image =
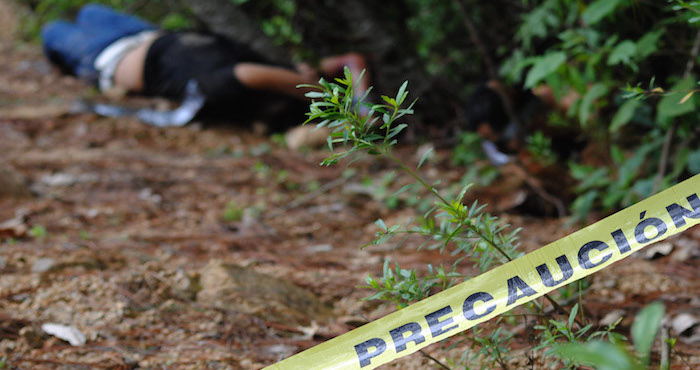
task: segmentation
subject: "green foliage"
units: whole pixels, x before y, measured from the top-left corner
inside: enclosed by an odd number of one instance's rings
[[[474,335],[472,339],[472,344],[465,353],[464,363],[470,363],[477,359],[481,359],[483,364],[492,368],[498,366],[505,369],[508,368],[507,364],[514,356],[509,345],[513,337],[513,333],[509,331],[502,326],[499,327],[486,336],[480,335]]]
[[[631,334],[635,347],[636,351],[641,363],[645,366],[649,366],[649,358],[651,349],[656,335],[660,327],[665,311],[663,304],[659,302],[655,302],[642,309],[636,317],[631,329]]]
[[[587,343],[596,340],[596,338],[603,339],[607,337],[610,343],[615,344],[619,344],[626,340],[624,336],[613,331],[622,319],[622,317],[602,330],[596,331],[591,333],[592,325],[588,325],[576,329],[575,326],[576,317],[579,313],[579,306],[577,303],[571,310],[567,321],[563,322],[549,319],[547,323],[535,326],[535,330],[539,330],[539,344],[532,349],[536,351],[544,350],[544,356],[555,356],[562,343],[575,344]],[[583,363],[576,358],[562,357],[563,365],[568,368]]]
[[[161,20],[160,24],[163,29],[170,30],[179,30],[192,28],[193,24],[192,20],[181,13],[169,13]]]
[[[365,279],[368,285],[360,287],[376,290],[376,294],[366,298],[368,300],[380,299],[396,303],[399,308],[404,308],[410,304],[421,300],[432,294],[435,288],[442,290],[449,288],[454,284],[456,278],[461,277],[455,270],[456,266],[452,266],[451,270],[447,271],[441,266],[434,268],[430,263],[427,267],[428,275],[419,277],[416,270],[410,270],[402,269],[397,263],[393,271],[389,266],[390,261],[386,260],[383,267],[383,276],[380,278],[375,278],[370,275]]]
[[[305,86],[316,89],[306,95],[314,100],[310,106],[307,123],[312,121],[334,129],[328,140],[331,151],[340,147],[342,151],[333,153],[321,163],[328,166],[344,159],[354,160],[361,155],[381,155],[393,161],[404,171],[414,179],[415,183],[403,186],[396,194],[421,188],[433,196],[434,204],[416,221],[409,221],[405,224],[387,225],[381,218],[375,222],[378,228],[374,240],[364,246],[379,245],[400,237],[400,244],[413,244],[450,253],[455,256],[455,261],[450,268],[427,266],[425,274],[415,269],[404,269],[397,262],[392,269],[390,259],[385,260],[381,277],[368,276],[364,287],[375,291],[367,299],[393,302],[400,308],[408,306],[469,277],[458,272],[459,261],[470,259],[480,271],[485,271],[496,263],[503,263],[519,256],[517,237],[519,230],[510,230],[497,218],[483,211],[483,206],[476,201],[469,205],[462,202],[469,186],[464,186],[458,194],[438,190],[437,184],[429,184],[417,172],[425,156],[414,169],[393,155],[392,148],[396,143],[396,136],[405,126],[396,120],[412,112],[411,107],[402,108],[407,98],[407,83],[403,84],[395,97],[382,96],[382,104],[373,104],[363,101],[366,96],[356,97],[353,75],[346,69],[344,77],[330,82],[321,79],[319,86]],[[595,330],[591,324],[584,324],[583,312],[576,303],[563,322],[552,316],[543,320],[535,328],[538,332],[538,342],[532,350],[547,357],[561,355],[560,365],[572,367],[598,360],[592,358],[602,348],[609,348],[616,362],[623,365],[636,363],[618,346],[627,339],[614,331],[620,320],[601,330]],[[659,147],[659,140],[628,157],[619,147],[612,152],[615,163],[619,168],[612,181],[608,168],[595,168],[572,164],[572,170],[581,181],[582,191],[595,195],[609,191],[617,197],[605,201],[613,204],[630,196],[629,192],[615,189],[637,188],[633,181],[648,154]],[[473,335],[462,334],[466,339],[456,343],[469,346],[461,359],[450,363],[468,364],[476,360],[488,366],[507,367],[513,353],[509,346],[513,334],[500,324],[490,332],[479,326],[472,329]],[[642,362],[648,360],[649,333],[656,330],[658,310],[645,311],[632,329],[632,335]],[[479,161],[470,150],[479,145],[474,136],[464,135],[461,139],[464,150],[452,160],[470,162]],[[535,134],[529,140],[531,151],[545,158],[551,154],[551,144],[543,134]],[[394,181],[396,174],[388,173],[381,181],[388,195],[388,184]],[[535,315],[542,316],[542,309],[535,303],[526,306]],[[560,290],[565,298],[575,294],[565,290]],[[370,113],[360,114],[360,107],[366,107]],[[609,343],[600,345],[600,339],[607,339]],[[582,295],[582,282],[578,287],[578,293]],[[501,316],[497,321],[507,320],[508,316]]]
[[[145,2],[138,0],[29,0],[25,2],[32,10],[32,14],[23,20],[19,31],[22,37],[27,40],[38,39],[41,27],[47,22],[58,19],[73,19],[75,15],[82,6],[92,3],[103,4],[124,12],[137,15],[149,21],[166,29],[174,30],[193,27],[193,20],[188,10],[165,1],[157,1]]]
[[[699,167],[688,159],[691,148],[697,147],[700,137],[695,129],[700,113],[696,108],[697,79],[691,68],[697,55],[688,53],[697,36],[698,2],[671,1],[667,2],[641,3],[622,0],[597,0],[586,4],[572,0],[541,0],[528,2],[529,7],[515,36],[519,43],[502,66],[501,72],[511,83],[524,82],[525,87],[532,88],[545,84],[552,88],[556,99],[575,93],[579,96],[566,112],[565,122],[582,130],[589,140],[609,144],[610,166],[597,168],[571,163],[571,175],[580,182],[576,189],[578,196],[572,205],[574,221],[582,219],[593,206],[607,212],[628,205],[672,184]],[[664,59],[670,72],[664,70],[658,71],[659,50],[674,46],[680,58]],[[679,145],[670,145],[667,153],[663,154],[661,137]],[[662,87],[653,76],[657,73],[664,73]],[[642,88],[641,84],[649,80],[649,88]],[[670,169],[657,175],[661,167]]]
[[[518,250],[517,235],[520,229],[510,230],[497,218],[483,211],[484,207],[476,201],[468,206],[462,201],[469,186],[464,186],[456,196],[447,196],[437,189],[437,184],[429,184],[413,169],[393,155],[392,148],[396,142],[396,136],[404,126],[395,121],[404,115],[412,113],[411,108],[401,108],[408,95],[405,82],[395,97],[382,96],[382,104],[364,103],[364,97],[355,98],[353,77],[347,69],[344,77],[331,82],[321,80],[319,86],[306,86],[317,90],[307,94],[312,100],[308,122],[315,121],[320,126],[327,126],[335,129],[328,140],[331,151],[341,146],[342,152],[333,154],[321,163],[327,166],[346,158],[353,160],[360,154],[382,155],[393,161],[416,181],[405,186],[396,193],[422,188],[433,196],[434,203],[413,226],[410,220],[404,225],[387,225],[382,219],[375,221],[378,228],[375,239],[364,246],[384,244],[398,236],[403,239],[398,243],[419,244],[418,248],[427,247],[450,253],[456,257],[451,268],[427,266],[427,275],[413,269],[404,269],[397,262],[391,269],[389,259],[385,260],[381,277],[368,276],[364,287],[375,291],[368,299],[389,301],[401,308],[451,286],[459,280],[470,277],[458,273],[458,263],[464,259],[471,259],[480,271],[485,271],[497,263],[503,263],[523,254]],[[536,328],[541,331],[540,344],[534,349],[544,351],[547,356],[554,354],[550,348],[564,342],[586,342],[596,338],[607,338],[612,342],[623,341],[624,337],[612,332],[617,323],[603,330],[593,332],[591,325],[576,328],[579,311],[576,304],[564,324],[553,318]],[[468,363],[476,359],[486,364],[507,367],[512,355],[509,344],[513,334],[500,325],[489,333],[480,328],[473,328],[474,336],[467,336],[468,348],[458,363]],[[532,140],[535,152],[546,153],[550,143],[541,135]],[[475,146],[477,142],[472,136],[465,135],[462,142],[466,147]],[[369,109],[369,114],[360,114],[361,105]],[[472,157],[456,157],[471,161],[476,159]],[[538,305],[527,305],[536,310]]]
[[[459,134],[459,141],[452,151],[452,163],[458,166],[467,166],[472,165],[479,160],[485,160],[482,148],[481,147],[482,141],[481,136],[476,133],[469,132]]]
[[[664,308],[661,303],[655,302],[642,309],[635,319],[631,332],[633,341],[636,351],[636,355],[630,352],[618,342],[607,343],[599,341],[592,341],[585,343],[570,343],[555,347],[555,352],[563,359],[570,360],[580,364],[590,365],[600,370],[636,370],[647,369],[649,365],[649,358],[652,346],[664,315]]]
[[[227,203],[222,215],[223,219],[227,222],[233,222],[240,221],[242,218],[244,213],[244,209],[239,207],[235,202],[231,201]]]
[[[390,149],[396,142],[395,137],[408,125],[404,124],[395,124],[397,120],[407,114],[413,114],[412,106],[415,102],[410,104],[408,108],[401,108],[408,94],[407,90],[407,82],[403,84],[394,98],[386,96],[381,97],[384,103],[376,104],[365,103],[369,90],[362,96],[357,96],[353,82],[353,77],[349,69],[345,67],[344,78],[336,78],[334,82],[329,82],[324,79],[319,80],[319,86],[305,85],[299,86],[321,90],[307,93],[306,96],[314,100],[310,106],[309,118],[305,123],[318,119],[317,127],[328,127],[334,129],[327,141],[329,147],[332,151],[335,144],[340,144],[344,147],[345,151],[333,154],[321,163],[327,166],[337,163],[341,159],[365,152],[372,155],[391,155]],[[370,109],[369,115],[360,113],[360,105]],[[375,124],[379,125],[377,130]]]
[[[42,239],[46,238],[48,234],[47,231],[44,226],[40,225],[34,225],[29,231],[29,235],[35,238]]]
[[[536,131],[534,134],[526,138],[526,147],[528,151],[535,159],[539,163],[543,165],[550,165],[556,162],[557,157],[552,148],[551,138],[547,137],[540,131]]]

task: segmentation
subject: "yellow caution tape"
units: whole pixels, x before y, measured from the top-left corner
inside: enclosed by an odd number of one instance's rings
[[[451,336],[565,285],[598,271],[648,245],[684,231],[700,222],[700,174],[689,179],[559,240],[444,291],[272,365],[267,369],[370,369],[415,352],[422,348]]]

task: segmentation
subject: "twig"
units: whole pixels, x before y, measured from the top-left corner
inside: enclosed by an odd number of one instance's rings
[[[453,0],[453,1],[469,33],[471,41],[473,42],[482,58],[487,70],[490,79],[496,83],[496,91],[499,95],[504,105],[504,107],[509,118],[516,126],[518,131],[519,131],[523,128],[519,118],[515,111],[513,100],[511,98],[505,90],[505,86],[498,75],[495,66],[484,45],[473,22],[467,14],[460,0]]]
[[[13,359],[12,362],[20,363],[23,362],[27,362],[41,364],[68,365],[66,366],[79,366],[91,368],[110,368],[114,365],[109,365],[94,363],[85,362],[65,361],[59,360],[41,359],[37,359],[20,357],[19,359]]]
[[[692,70],[694,68],[695,62],[700,51],[700,29],[696,34],[695,40],[692,48],[690,54],[690,56],[687,62],[683,77],[685,78],[689,77]]]
[[[666,171],[671,142],[675,129],[675,123],[673,123],[665,135],[661,157],[659,163],[658,170],[653,184],[652,193],[656,193],[659,189],[661,182]],[[695,40],[689,56],[683,76],[684,80],[689,77],[694,67],[697,57],[700,52],[700,29],[696,34]]]
[[[425,357],[433,361],[441,367],[445,369],[451,370],[451,368],[447,366],[440,361],[433,357],[427,353],[422,349],[420,349],[419,352]]]
[[[278,208],[278,210],[270,213],[263,218],[269,219],[280,215],[290,210],[300,206],[308,202],[318,196],[346,182],[346,177],[340,177],[330,182],[325,184],[317,190],[307,194],[301,197],[294,200],[284,207]]]
[[[661,327],[661,350],[660,357],[661,355],[660,364],[660,369],[670,369],[670,359],[671,345],[668,341],[669,337],[670,339],[669,332],[669,328],[667,323],[663,323]]]
[[[670,148],[675,129],[675,122],[671,124],[671,125],[666,133],[663,144],[662,152],[661,157],[659,161],[658,170],[656,175],[654,181],[652,189],[652,194],[656,193],[659,189],[662,179],[666,172],[667,165]]]

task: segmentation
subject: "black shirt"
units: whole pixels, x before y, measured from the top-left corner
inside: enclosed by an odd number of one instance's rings
[[[287,67],[286,65],[270,62],[246,46],[217,35],[194,32],[179,32],[175,33],[167,33],[155,40],[147,52],[144,68],[144,91],[146,95],[160,96],[178,100],[183,98],[185,87],[189,79],[195,79],[206,98],[203,112],[208,114],[225,115],[231,118],[247,118],[264,108],[265,101],[271,98],[289,101],[286,97],[249,88],[243,85],[233,74],[233,68],[237,63],[248,62]]]

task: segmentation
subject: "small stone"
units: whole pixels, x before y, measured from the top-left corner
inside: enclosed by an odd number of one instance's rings
[[[42,330],[48,334],[52,335],[60,339],[64,340],[68,342],[73,346],[80,346],[86,344],[86,339],[83,333],[82,333],[76,328],[72,326],[68,326],[59,324],[50,323],[46,323],[42,325]]]
[[[54,174],[49,174],[42,176],[41,181],[44,185],[55,187],[65,186],[69,186],[74,184],[78,180],[76,176],[70,174],[64,173],[56,173]]]
[[[333,246],[329,244],[318,244],[320,245],[315,245],[307,247],[306,249],[307,251],[312,253],[325,252],[329,252],[333,250]]]
[[[45,272],[49,270],[54,266],[56,265],[56,261],[54,259],[50,258],[39,258],[33,263],[31,271],[37,273],[41,273]]]
[[[696,258],[700,258],[700,243],[696,240],[688,238],[679,238],[678,240],[674,241],[674,245],[677,247],[675,251],[671,256],[671,260],[682,262],[692,259]]]
[[[28,345],[32,348],[42,348],[44,341],[41,333],[37,332],[32,326],[26,326],[19,330],[18,334],[23,338],[24,338]]]
[[[658,258],[669,255],[673,251],[674,247],[670,242],[662,242],[651,246],[647,248],[644,252],[644,259],[650,260]]]
[[[690,329],[698,325],[700,321],[695,315],[685,312],[687,313],[682,313],[676,316],[672,321],[671,325],[673,329],[678,335],[682,335],[686,333]]]
[[[433,144],[429,143],[421,145],[417,148],[416,153],[416,160],[419,161],[425,156],[427,155],[426,159],[424,160],[429,161],[435,159],[436,155],[435,156],[434,148]]]
[[[317,129],[315,125],[304,125],[302,126],[298,126],[291,129],[285,134],[285,140],[288,148],[292,150],[298,150],[303,147],[318,147],[323,145],[326,143],[326,139],[332,131],[325,127]]]
[[[287,357],[292,354],[296,351],[296,347],[285,344],[275,344],[273,345],[265,346],[259,349],[264,354],[274,357],[282,358]]]
[[[143,188],[139,193],[139,199],[151,202],[157,205],[161,203],[162,201],[162,196],[154,192],[153,191],[152,189],[148,188]]]
[[[602,326],[607,326],[612,324],[616,322],[620,319],[625,315],[625,311],[623,310],[615,310],[608,313],[599,321],[599,325]]]

